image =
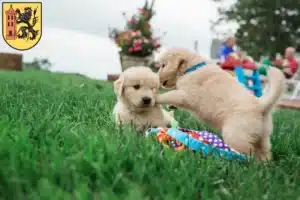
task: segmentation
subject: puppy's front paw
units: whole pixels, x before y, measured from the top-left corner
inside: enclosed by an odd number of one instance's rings
[[[160,100],[160,96],[158,95],[155,96],[155,101],[157,104],[161,104]]]

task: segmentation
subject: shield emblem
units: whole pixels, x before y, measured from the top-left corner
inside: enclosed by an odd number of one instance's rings
[[[42,34],[42,2],[2,2],[2,34],[3,38],[8,45],[13,48],[17,50],[22,50],[20,51],[28,50],[32,48],[37,45],[41,38]]]

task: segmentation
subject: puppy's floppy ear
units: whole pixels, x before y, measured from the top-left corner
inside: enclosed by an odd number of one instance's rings
[[[186,60],[181,58],[181,59],[178,60],[178,66],[177,64],[178,67],[177,68],[180,73],[184,73],[187,68],[187,61]]]
[[[114,90],[115,94],[119,97],[121,96],[123,92],[123,88],[124,78],[125,77],[121,76],[114,82]]]

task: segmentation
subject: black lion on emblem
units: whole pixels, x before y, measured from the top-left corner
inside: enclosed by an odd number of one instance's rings
[[[38,21],[38,17],[36,15],[37,9],[36,7],[33,11],[31,7],[26,7],[24,10],[24,12],[21,12],[20,9],[16,9],[17,16],[16,21],[17,24],[23,23],[27,25],[25,25],[20,27],[17,33],[17,37],[21,39],[34,40],[35,40],[39,32],[39,30],[35,30],[34,27]],[[31,24],[31,19],[32,19],[32,23]],[[33,20],[32,18],[33,17]]]

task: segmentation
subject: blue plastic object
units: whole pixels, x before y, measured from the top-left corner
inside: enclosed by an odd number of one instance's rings
[[[245,75],[243,68],[239,66],[238,66],[236,67],[235,68],[235,73],[239,82],[243,84],[244,86],[253,91],[255,96],[260,97],[262,96],[262,87],[260,79],[260,74],[258,70],[253,70],[252,76]],[[248,83],[249,80],[253,82],[252,86],[251,87]]]
[[[262,87],[260,79],[260,75],[259,70],[253,70],[253,72],[252,76],[249,76],[245,75],[243,68],[244,67],[239,66],[235,66],[237,67],[234,67],[234,70],[239,82],[241,83],[247,88],[253,91],[254,95],[258,97],[262,96]],[[206,62],[202,62],[200,63],[195,65],[191,67],[183,73],[186,74],[192,72],[206,65]],[[249,79],[253,83],[251,87],[248,83]]]

